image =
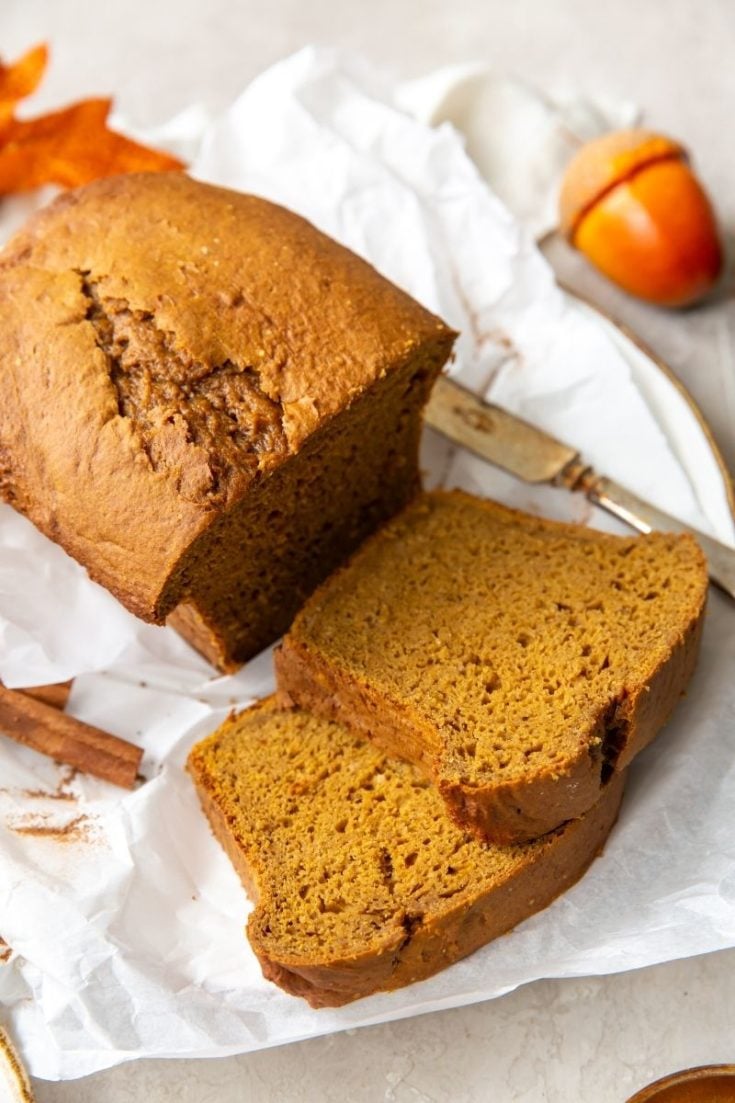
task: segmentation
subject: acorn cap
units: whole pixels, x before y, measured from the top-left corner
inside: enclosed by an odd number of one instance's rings
[[[648,130],[636,128],[611,132],[584,144],[568,165],[562,183],[559,202],[560,227],[565,236],[571,240],[583,216],[603,195],[653,161],[671,158],[689,159],[686,150],[675,140]]]

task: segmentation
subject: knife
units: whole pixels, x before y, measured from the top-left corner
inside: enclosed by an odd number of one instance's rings
[[[577,450],[501,408],[484,400],[448,377],[441,375],[434,387],[425,412],[425,422],[445,437],[525,482],[544,483],[582,493],[592,502],[641,533],[648,533],[654,530],[691,533],[707,556],[710,579],[735,599],[735,550],[665,513],[607,477],[598,475]]]

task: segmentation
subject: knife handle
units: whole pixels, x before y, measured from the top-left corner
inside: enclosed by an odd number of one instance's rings
[[[572,488],[582,490],[588,499],[606,511],[642,533],[648,533],[654,530],[691,534],[695,537],[707,558],[710,579],[735,600],[735,550],[682,522],[638,497],[609,478],[594,476],[588,469]]]

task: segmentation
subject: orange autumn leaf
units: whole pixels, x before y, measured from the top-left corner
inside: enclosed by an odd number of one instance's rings
[[[42,44],[33,48],[11,65],[5,65],[0,60],[0,126],[12,118],[16,104],[36,90],[44,73],[48,58],[48,51],[46,45]]]
[[[108,98],[87,99],[66,108],[29,120],[20,120],[14,117],[14,106],[36,88],[43,74],[47,58],[46,46],[38,46],[11,66],[0,65],[0,195],[26,191],[48,184],[75,187],[105,176],[131,172],[177,170],[185,167],[181,161],[169,154],[150,149],[110,129],[106,123],[113,102]]]
[[[69,187],[79,186],[101,177],[130,172],[175,170],[183,168],[182,162],[168,154],[155,151],[137,143],[108,128],[106,122],[111,106],[110,99],[89,99],[57,112],[26,121],[13,120],[0,136],[0,195],[29,190],[48,183]]]

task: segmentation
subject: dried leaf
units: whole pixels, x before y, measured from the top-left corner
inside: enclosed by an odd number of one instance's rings
[[[131,172],[178,170],[185,166],[174,156],[147,148],[108,128],[107,119],[113,102],[108,98],[87,99],[61,110],[28,120],[14,118],[14,106],[37,87],[46,66],[47,51],[45,46],[37,46],[12,66],[3,66],[0,62],[0,194],[23,192],[51,183],[66,187],[75,187],[105,176]]]
[[[42,44],[33,48],[11,65],[4,65],[0,60],[0,127],[12,118],[16,104],[36,90],[45,71],[48,58],[48,51],[46,45]]]

